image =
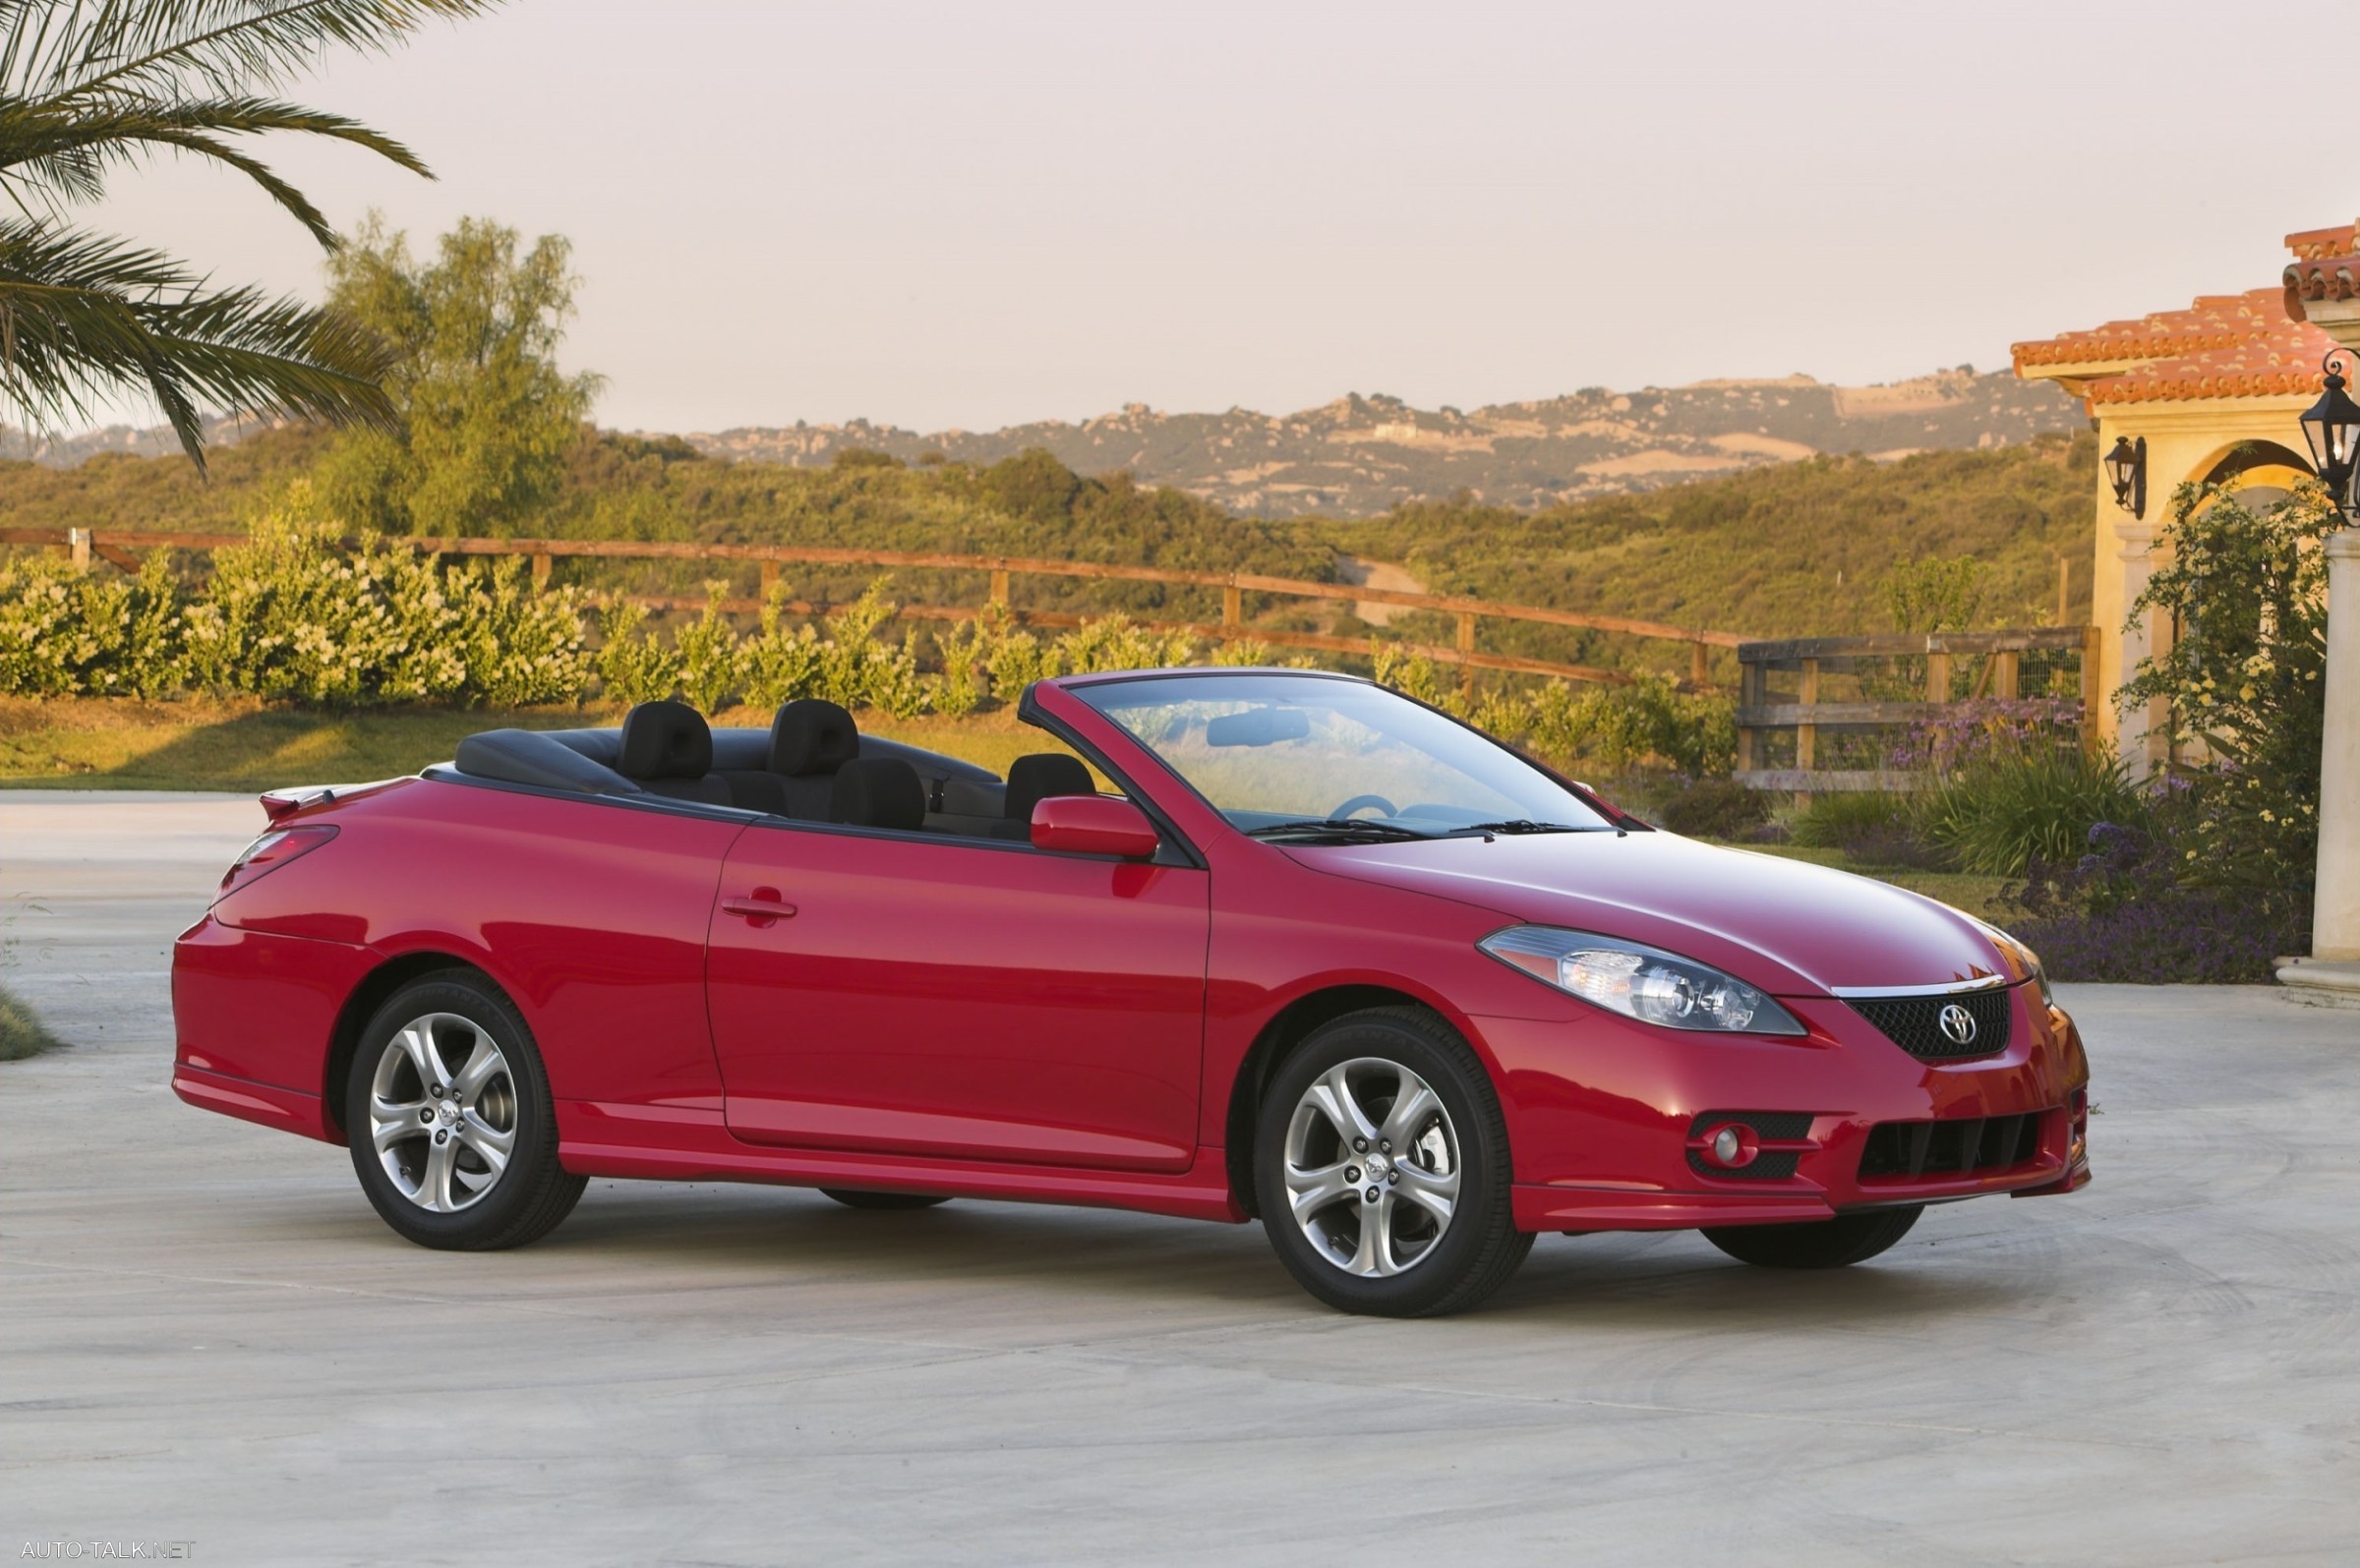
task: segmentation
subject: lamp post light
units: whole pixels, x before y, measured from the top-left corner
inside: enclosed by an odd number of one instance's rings
[[[2344,349],[2331,350],[2321,362],[2324,376],[2322,396],[2298,419],[2312,457],[2313,466],[2339,513],[2348,521],[2354,508],[2354,477],[2360,469],[2360,405],[2345,392],[2346,377],[2340,371],[2351,363]]]
[[[2129,436],[2119,436],[2104,460],[2104,466],[2116,504],[2136,518],[2143,518],[2146,504],[2147,441],[2142,436],[2134,442]]]
[[[2312,955],[2279,969],[2281,981],[2360,998],[2360,528],[2351,527],[2355,472],[2360,472],[2360,406],[2344,391],[2349,353],[2339,348],[2323,359],[2324,383],[2321,398],[2299,419],[2317,473],[2344,523],[2324,541],[2329,576],[2319,837]]]

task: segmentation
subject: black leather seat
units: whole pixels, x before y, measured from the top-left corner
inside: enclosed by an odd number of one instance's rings
[[[830,821],[834,776],[842,766],[859,758],[859,734],[852,714],[839,704],[817,699],[800,699],[782,705],[773,722],[767,770],[760,774],[731,775],[732,786],[745,790],[740,802],[758,809],[804,820]]]
[[[1004,819],[997,836],[1029,842],[1032,810],[1039,800],[1053,796],[1096,793],[1095,785],[1087,766],[1072,755],[1059,753],[1020,755],[1009,767],[1003,808]]]
[[[923,829],[926,812],[926,793],[923,782],[910,762],[897,756],[848,760],[835,769],[829,782],[831,790],[828,820],[842,824],[914,832]]]
[[[713,747],[710,728],[704,717],[686,705],[673,700],[637,704],[626,715],[622,726],[616,771],[638,784],[643,790],[666,797],[724,805],[734,803],[727,782],[711,774]]]

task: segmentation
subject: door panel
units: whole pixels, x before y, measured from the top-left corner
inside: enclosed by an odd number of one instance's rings
[[[738,840],[722,876],[708,952],[708,993],[731,1131],[748,1140],[802,1146],[1137,1170],[1184,1170],[1194,1155],[1209,924],[1208,876],[1200,870],[1045,853],[1015,846],[759,825]]]

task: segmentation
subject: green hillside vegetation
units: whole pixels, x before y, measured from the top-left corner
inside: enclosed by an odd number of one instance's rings
[[[1521,513],[1463,502],[1411,505],[1369,522],[1318,524],[1319,536],[1352,554],[1399,562],[1433,590],[1765,636],[1857,634],[1892,630],[1884,585],[1897,560],[1973,556],[1980,565],[1980,625],[2047,625],[2055,616],[2057,559],[2071,560],[2069,621],[2088,616],[2090,601],[2089,542],[2094,524],[2095,438],[2084,434],[1984,450],[1927,452],[1887,463],[1857,457],[1818,458],[1653,492]],[[1544,640],[1564,648],[1563,632],[1501,626],[1486,633],[1503,651],[1535,651]],[[1612,662],[1617,639],[1593,636],[1568,658]]]
[[[1986,451],[1925,453],[1892,462],[1828,457],[1663,490],[1526,512],[1468,503],[1415,504],[1368,521],[1241,519],[1176,490],[1144,488],[1121,474],[1085,479],[1039,451],[982,467],[954,463],[913,468],[876,454],[851,453],[827,469],[715,460],[678,441],[587,431],[568,451],[561,484],[545,511],[513,525],[518,533],[569,538],[768,543],[1002,554],[1336,580],[1339,554],[1400,563],[1434,590],[1764,635],[1842,634],[1888,629],[1884,581],[1897,559],[1972,556],[1982,564],[1982,624],[2041,624],[2053,618],[2057,558],[2073,561],[2071,615],[2087,615],[2094,451],[2091,437],[2051,438]],[[179,458],[99,457],[73,470],[0,463],[0,514],[13,526],[238,531],[322,461],[330,437],[288,428],[219,451],[209,484]],[[1018,607],[1214,619],[1215,596],[1145,585],[1019,578]],[[750,597],[753,577],[685,563],[578,563],[560,565],[587,586],[693,593],[716,575]],[[1635,657],[1625,638],[1489,624],[1486,647],[1616,665]],[[981,581],[904,572],[895,587],[903,599],[978,603]],[[1345,610],[1294,602],[1261,607],[1271,622],[1360,631]],[[796,574],[803,596],[837,602],[856,595],[868,572]],[[1399,629],[1446,642],[1446,628],[1410,619]]]

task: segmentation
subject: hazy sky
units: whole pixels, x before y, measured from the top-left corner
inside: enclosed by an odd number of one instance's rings
[[[602,423],[669,431],[866,417],[923,429],[1088,416],[1136,400],[1168,410],[1309,407],[1352,389],[1464,407],[1577,389],[1800,372],[1853,383],[2004,359],[2008,342],[2275,280],[2284,232],[2351,219],[2360,203],[2349,140],[2347,50],[2317,4],[1707,3],[1096,5],[523,0],[384,59],[335,59],[292,95],[360,116],[409,141],[442,176],[428,184],[354,152],[284,145],[278,160],[343,224],[373,205],[420,238],[470,212],[572,239],[583,283],[568,358],[610,377]],[[317,293],[318,253],[256,194],[185,163],[122,181],[93,222],[178,248],[218,277]]]

